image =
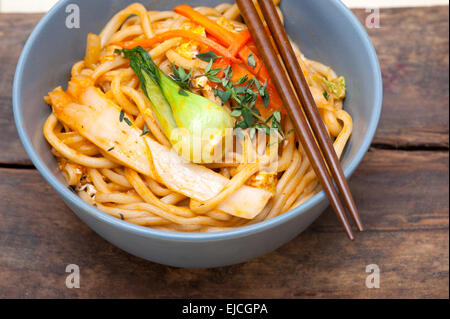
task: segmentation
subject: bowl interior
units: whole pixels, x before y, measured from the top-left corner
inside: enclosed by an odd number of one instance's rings
[[[50,90],[60,85],[65,88],[73,64],[84,57],[86,35],[90,32],[99,33],[108,20],[118,11],[135,0],[122,0],[70,1],[62,0],[43,19],[33,33],[24,49],[16,74],[13,96],[15,117],[20,136],[28,153],[36,166],[57,191],[68,200],[82,206],[84,202],[67,192],[66,183],[57,168],[56,162],[42,133],[42,127],[51,109],[44,103],[43,98]],[[359,163],[369,146],[377,125],[381,108],[381,79],[378,62],[372,46],[366,34],[354,16],[337,0],[306,1],[283,0],[281,6],[285,16],[287,31],[307,57],[317,60],[329,65],[340,75],[346,76],[348,88],[348,96],[345,103],[345,108],[351,115],[354,121],[354,130],[342,160],[346,175],[350,175]],[[65,26],[68,15],[66,9],[68,4],[77,4],[80,10],[80,28],[69,29]],[[169,10],[181,2],[174,0],[153,0],[142,2],[148,9],[159,10]],[[223,2],[222,0],[190,0],[191,6],[213,6]],[[307,203],[296,209],[294,213],[299,213],[323,199],[324,193],[317,195]],[[281,220],[287,216],[280,215]]]

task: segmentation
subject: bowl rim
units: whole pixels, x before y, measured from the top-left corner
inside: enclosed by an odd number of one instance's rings
[[[50,19],[70,0],[60,0],[40,21],[30,35],[23,49],[18,62],[15,74],[12,93],[13,109],[16,127],[23,145],[32,162],[44,178],[57,192],[67,204],[74,205],[83,212],[98,220],[120,229],[140,236],[164,240],[190,242],[215,241],[243,237],[258,233],[277,226],[294,218],[320,203],[326,199],[324,192],[320,192],[304,203],[299,206],[271,219],[251,225],[229,230],[212,233],[187,233],[158,230],[152,228],[136,225],[120,220],[101,211],[85,202],[77,195],[60,182],[47,166],[42,162],[34,148],[24,126],[20,96],[22,90],[21,81],[23,75],[25,63],[31,53],[30,49],[34,44],[37,36]],[[372,43],[366,31],[354,14],[339,0],[328,0],[335,9],[342,12],[363,41],[365,46],[368,51],[371,68],[375,70],[374,79],[374,117],[369,123],[366,134],[360,147],[344,171],[346,178],[350,176],[363,159],[371,144],[379,122],[382,106],[383,95],[381,70],[377,55]]]

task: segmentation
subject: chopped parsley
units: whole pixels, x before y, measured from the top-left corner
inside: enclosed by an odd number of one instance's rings
[[[278,111],[274,112],[268,119],[264,119],[259,112],[255,105],[259,95],[262,100],[265,107],[269,107],[270,99],[267,88],[267,81],[263,85],[255,78],[249,80],[248,75],[243,76],[235,84],[231,80],[233,72],[232,67],[227,67],[224,71],[224,76],[221,81],[221,83],[224,89],[214,89],[214,95],[222,100],[222,104],[227,103],[230,99],[235,103],[230,116],[237,118],[235,126],[236,134],[241,138],[245,136],[239,134],[240,129],[250,129],[249,135],[252,139],[258,130],[270,136],[272,127],[278,131],[280,136],[284,137],[281,124],[281,113]]]
[[[211,59],[205,70],[205,73],[201,76],[206,76],[208,79],[209,80],[214,83],[221,83],[222,80],[216,75],[222,71],[223,70],[219,68],[215,69],[212,68],[213,62]]]
[[[229,90],[224,91],[219,89],[214,89],[214,95],[219,97],[221,100],[223,105],[228,102],[231,97],[232,92]]]
[[[193,86],[191,82],[192,70],[188,73],[186,73],[185,69],[181,67],[177,68],[175,64],[173,64],[172,67],[173,73],[171,77],[182,89],[187,90],[189,91]]]
[[[143,136],[149,133],[150,132],[148,128],[147,123],[146,124],[145,122],[143,131],[141,135],[142,136]]]
[[[126,117],[125,116],[124,121],[130,126],[132,126],[134,124]]]
[[[209,61],[215,62],[218,58],[222,58],[221,57],[216,55],[214,52],[210,51],[207,52],[198,54],[197,53],[196,57],[201,60],[207,62],[211,62]]]
[[[256,66],[256,60],[253,54],[251,53],[248,57],[247,61],[249,66],[253,68],[257,67]]]
[[[237,81],[239,82],[236,82],[236,85],[240,85],[243,84],[248,81],[248,75],[246,75],[242,77]]]

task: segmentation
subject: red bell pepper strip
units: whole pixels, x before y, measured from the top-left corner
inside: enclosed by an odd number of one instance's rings
[[[231,65],[233,70],[231,79],[230,80],[235,83],[239,81],[243,76],[249,75],[249,73],[246,67],[240,63],[229,63],[231,62],[225,59],[218,59],[213,63],[213,68],[225,70],[224,69]],[[224,75],[223,71],[222,71],[217,74],[218,77],[222,78]]]
[[[204,27],[207,33],[211,35],[224,46],[228,46],[231,54],[238,54],[243,63],[247,65],[252,74],[257,75],[262,67],[262,62],[255,53],[250,50],[245,44],[251,39],[250,31],[245,32],[235,33],[228,30],[192,8],[189,5],[185,4],[174,8],[175,12],[183,16]],[[253,67],[248,64],[249,54],[253,54],[256,63]]]
[[[244,71],[242,65],[235,62],[235,60],[230,59],[233,63],[233,77],[239,77],[238,79],[250,72],[252,74],[263,83],[267,80],[267,88],[270,96],[271,102],[268,108],[274,111],[280,109],[283,104],[265,67],[262,61],[255,52],[257,52],[255,44],[247,45],[251,39],[250,33],[247,29],[248,34],[240,33],[234,33],[221,26],[204,15],[195,10],[188,5],[184,4],[174,8],[175,12],[183,16],[204,27],[207,33],[211,35],[222,44],[229,47],[230,55],[237,54],[248,70]],[[249,65],[249,58],[252,54],[256,63],[253,66]],[[233,45],[237,43],[234,47]]]
[[[174,12],[175,12],[187,18],[204,27],[207,33],[211,34],[214,37],[219,40],[221,44],[226,46],[230,46],[234,43],[238,42],[245,41],[245,35],[243,35],[243,39],[239,39],[241,35],[238,33],[234,33],[219,25],[215,22],[211,20],[206,16],[193,9],[193,8],[186,4],[184,4],[174,8]]]

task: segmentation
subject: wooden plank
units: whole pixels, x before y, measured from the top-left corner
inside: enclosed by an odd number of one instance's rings
[[[34,27],[42,16],[42,14],[31,14],[27,15],[19,14],[0,14],[0,110],[0,125],[2,128],[2,137],[0,140],[0,164],[8,164],[31,165],[31,162],[24,150],[18,136],[15,126],[12,111],[12,87],[15,69],[19,57],[26,40]]]
[[[448,7],[433,7],[429,8],[397,9],[381,9],[381,28],[368,30],[379,55],[383,71],[385,90],[384,107],[380,126],[374,142],[383,146],[404,148],[413,147],[417,148],[428,147],[448,148],[449,143],[448,132],[449,99],[448,78],[449,65],[448,60]],[[11,113],[11,87],[16,61],[28,35],[41,16],[40,14],[0,14],[0,82],[0,122],[4,138],[0,139],[0,164],[31,164],[18,139]],[[353,10],[363,23],[367,17],[365,10]]]
[[[449,13],[448,6],[444,7],[391,9],[380,9],[381,17],[380,28],[367,30],[377,51],[382,69],[384,85],[384,97],[383,110],[379,128],[374,143],[382,144],[405,148],[409,147],[426,146],[448,148],[449,143]],[[363,10],[356,10],[355,13],[363,23],[366,19],[368,14]]]
[[[365,233],[359,234],[354,242],[348,242],[333,214],[329,209],[303,234],[274,252],[244,264],[216,269],[200,270],[177,269],[147,262],[121,251],[100,238],[69,211],[55,193],[34,170],[0,169],[0,194],[8,194],[0,198],[0,298],[64,297],[105,298],[258,298],[341,298],[346,297],[359,298],[449,298],[449,215],[448,152],[411,152],[371,149],[350,183],[367,229]],[[81,270],[81,288],[68,290],[65,286],[65,266],[72,263],[79,265]],[[378,264],[381,271],[381,288],[368,290],[365,285],[367,264]]]

